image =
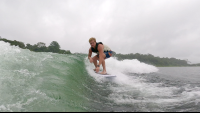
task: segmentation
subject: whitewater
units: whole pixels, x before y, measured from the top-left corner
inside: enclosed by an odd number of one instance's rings
[[[12,46],[8,43],[0,41],[0,112],[129,112],[168,112],[166,111],[185,112],[200,111],[200,67],[157,67],[141,62],[136,59],[128,60],[117,60],[117,58],[113,57],[106,59],[107,72],[118,77],[112,78],[107,78],[100,76],[93,71],[94,67],[87,58],[87,54],[60,54],[48,52],[33,52],[27,49],[22,49],[16,46]]]

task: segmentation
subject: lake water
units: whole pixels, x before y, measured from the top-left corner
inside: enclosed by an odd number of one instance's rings
[[[42,52],[40,53],[32,52],[26,49],[21,49],[15,46],[11,46],[7,43],[0,41],[0,96],[0,111],[13,112],[61,112],[105,112],[105,111],[112,112],[130,111],[133,112],[165,112],[169,111],[182,112],[193,112],[191,111],[200,112],[200,67],[157,67],[140,62],[136,59],[119,61],[112,57],[106,60],[107,72],[118,77],[112,78],[107,78],[100,76],[93,71],[94,66],[88,62],[87,55],[64,55],[52,53],[46,53]]]

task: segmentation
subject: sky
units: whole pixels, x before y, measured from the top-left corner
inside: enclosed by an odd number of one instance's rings
[[[32,45],[42,42],[49,46],[52,41],[57,41],[61,47],[60,49],[69,50],[73,53],[88,53],[90,46],[88,38],[95,37],[97,42],[101,42],[109,46],[114,51],[117,53],[126,54],[132,53],[149,54],[163,58],[164,57],[181,59],[182,60],[186,60],[186,59],[192,63],[200,63],[200,6],[200,0],[0,0],[0,36],[7,39],[20,41],[26,44],[28,43]]]

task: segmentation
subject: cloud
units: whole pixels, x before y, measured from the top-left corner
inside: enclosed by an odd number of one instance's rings
[[[200,62],[198,55],[200,54],[197,49],[199,48],[200,24],[199,20],[200,16],[199,0],[175,0],[171,1],[167,0],[83,0],[27,0],[0,0],[0,36],[12,40],[16,40],[31,44],[35,44],[38,42],[44,42],[47,46],[53,41],[57,41],[60,45],[62,49],[69,50],[73,53],[76,52],[80,52],[87,53],[90,46],[88,42],[90,37],[95,37],[97,40],[107,44],[110,48],[118,53],[128,54],[129,53],[140,53],[145,54],[149,53],[161,57],[173,57],[183,59],[187,59],[192,62]]]

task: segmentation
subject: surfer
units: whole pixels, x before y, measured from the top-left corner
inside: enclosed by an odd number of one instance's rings
[[[102,70],[101,74],[107,74],[106,69],[105,63],[105,59],[110,58],[112,56],[112,52],[110,48],[106,45],[101,42],[99,42],[97,43],[95,38],[93,37],[92,36],[89,40],[89,42],[91,46],[89,49],[88,58],[90,61],[90,63],[94,63],[95,68],[94,71],[96,71],[98,74],[99,70],[101,64],[103,67],[103,72]],[[95,56],[91,58],[92,52],[96,53],[98,55],[95,55]],[[97,65],[97,61],[98,59],[99,63]]]

